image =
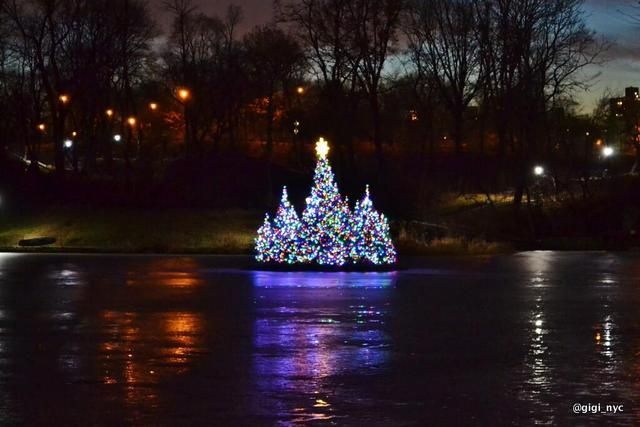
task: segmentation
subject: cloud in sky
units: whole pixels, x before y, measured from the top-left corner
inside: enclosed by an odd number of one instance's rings
[[[229,5],[233,4],[242,6],[243,12],[243,21],[240,30],[244,32],[250,29],[254,26],[269,23],[273,18],[273,4],[272,0],[193,0],[193,4],[201,11],[208,14],[224,15]],[[149,4],[154,11],[160,23],[163,25],[168,25],[168,18],[163,6],[166,0],[150,0]]]
[[[589,91],[576,94],[585,112],[589,112],[594,106],[598,98],[608,89],[614,92],[621,93],[626,86],[640,86],[640,7],[635,0],[586,0],[584,5],[587,24],[611,44],[603,58],[607,60],[604,64],[590,67],[586,73],[599,74]]]

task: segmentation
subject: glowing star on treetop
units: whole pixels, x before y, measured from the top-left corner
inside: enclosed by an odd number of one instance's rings
[[[316,152],[319,158],[324,160],[328,158],[327,157],[330,149],[328,142],[322,137],[317,141],[316,146]]]

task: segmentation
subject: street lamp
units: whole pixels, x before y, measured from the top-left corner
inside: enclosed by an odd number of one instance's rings
[[[67,149],[69,149],[73,147],[73,141],[70,139],[66,139],[64,142],[64,147]]]
[[[105,112],[106,115],[110,118],[112,118],[114,114],[114,113],[113,109],[107,109]]]
[[[605,146],[602,151],[602,153],[603,157],[607,158],[613,155],[614,154],[614,150],[613,147],[607,146]]]
[[[46,129],[46,125],[43,123],[41,123],[37,125],[37,129],[42,132],[44,132]]]
[[[179,88],[177,91],[178,96],[181,101],[184,102],[188,100],[191,96],[191,92],[186,88]]]
[[[151,102],[149,105],[150,110],[155,111],[158,109],[158,104],[154,102]]]
[[[137,121],[135,117],[132,116],[127,119],[127,124],[128,122],[129,126],[134,127],[136,125]]]
[[[186,100],[187,102],[191,95],[189,89],[182,87],[184,88],[178,88],[177,93],[178,97],[182,103],[183,109],[184,131],[184,142],[186,147],[190,146],[189,136],[190,130],[188,115],[189,115],[189,110]]]
[[[299,95],[303,95],[305,92],[305,88],[302,86],[298,86],[296,89],[297,94]]]
[[[116,142],[120,142],[122,138],[123,137],[119,134],[117,134],[113,136],[113,140]]]
[[[540,176],[544,175],[545,171],[544,167],[538,165],[534,167],[533,171],[535,176]]]
[[[59,101],[64,105],[66,105],[70,100],[70,96],[66,94],[61,94],[59,97]]]

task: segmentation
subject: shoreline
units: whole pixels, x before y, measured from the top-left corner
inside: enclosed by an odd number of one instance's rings
[[[227,252],[187,249],[180,251],[138,251],[122,249],[104,248],[34,248],[0,247],[0,254],[33,255],[88,255],[121,256],[182,256],[238,258],[253,259],[253,254],[244,252]],[[514,248],[509,251],[484,252],[461,252],[436,250],[430,252],[399,253],[399,259],[433,257],[476,257],[506,255],[528,252],[552,252],[567,253],[578,252],[582,253],[597,252],[628,253],[635,253],[640,252],[640,247],[626,248],[609,248],[605,247],[583,248],[530,247],[532,248]]]

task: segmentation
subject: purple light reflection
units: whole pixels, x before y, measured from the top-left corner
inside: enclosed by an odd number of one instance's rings
[[[296,422],[336,420],[334,414],[341,405],[359,399],[355,385],[345,384],[344,378],[371,375],[388,368],[391,340],[386,328],[396,276],[396,273],[326,273],[254,272],[253,279],[255,288],[256,320],[254,327],[254,341],[253,364],[256,386],[263,398],[253,405],[257,412]]]
[[[384,288],[392,286],[395,283],[397,272],[370,273],[348,272],[331,272],[327,273],[317,272],[283,272],[253,271],[253,278],[254,286],[258,288],[372,288]]]

